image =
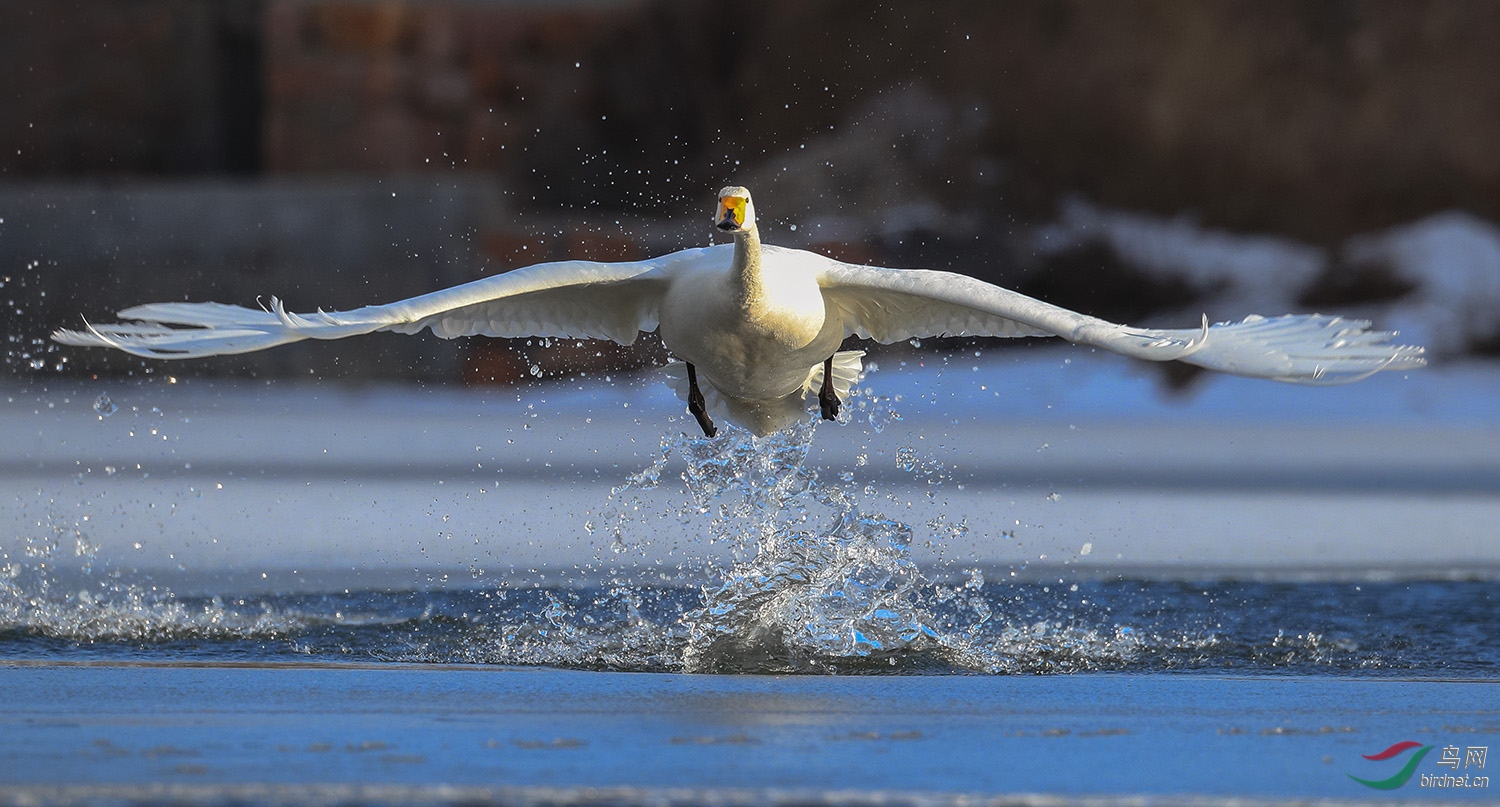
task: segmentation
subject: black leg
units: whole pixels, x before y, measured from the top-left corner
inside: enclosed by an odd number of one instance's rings
[[[697,382],[696,370],[693,364],[685,362],[689,381],[688,404],[688,411],[695,417],[706,436],[711,438],[716,436],[717,429],[712,420],[707,413],[705,401]]]
[[[818,396],[822,418],[831,421],[837,420],[841,404],[835,391],[833,380],[833,357],[831,356],[824,362],[824,377],[821,389]]]

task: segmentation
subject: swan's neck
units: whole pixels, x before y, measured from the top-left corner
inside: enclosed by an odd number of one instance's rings
[[[753,311],[764,303],[764,289],[761,268],[761,244],[757,229],[753,228],[735,233],[734,250],[731,275],[735,290],[736,301],[744,311]]]

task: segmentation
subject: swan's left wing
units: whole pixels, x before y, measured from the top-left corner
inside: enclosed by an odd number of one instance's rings
[[[1197,329],[1161,330],[1130,327],[1085,315],[962,275],[942,271],[891,269],[851,265],[825,259],[817,273],[828,308],[844,318],[845,332],[885,343],[930,336],[1054,336],[1151,361],[1176,360],[1234,374],[1308,384],[1347,383],[1386,369],[1408,370],[1425,365],[1422,347],[1392,345],[1393,333],[1367,330],[1370,323],[1321,315],[1253,316],[1241,322],[1209,325],[1206,317]]]
[[[125,309],[118,316],[137,322],[89,326],[84,331],[58,330],[52,338],[64,344],[111,347],[149,358],[189,358],[250,352],[305,339],[336,339],[378,331],[414,334],[427,327],[444,339],[467,335],[601,338],[632,344],[639,332],[655,329],[658,304],[669,275],[711,259],[711,249],[684,250],[651,260],[623,263],[572,261],[538,264],[406,300],[340,312],[291,313],[274,297],[268,311],[215,303],[155,303]]]

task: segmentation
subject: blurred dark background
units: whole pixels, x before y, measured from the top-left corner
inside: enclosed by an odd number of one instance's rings
[[[246,303],[276,293],[297,308],[346,308],[408,296],[547,258],[625,259],[706,243],[712,192],[729,181],[752,187],[767,239],[852,260],[963,271],[1108,318],[1138,322],[1208,304],[1216,289],[1143,268],[1104,239],[1060,251],[1036,250],[1036,229],[1055,222],[1069,199],[1218,232],[1276,236],[1325,256],[1287,297],[1288,306],[1368,309],[1421,298],[1424,279],[1350,248],[1361,236],[1458,210],[1484,235],[1500,215],[1500,3],[1445,1],[1258,0],[1098,3],[1081,0],[891,3],[773,0],[743,5],[655,0],[10,0],[0,5],[0,275],[11,375],[146,371],[143,361],[51,347],[45,334],[141,301],[186,299]],[[184,372],[488,381],[525,377],[539,360],[547,373],[636,365],[651,355],[591,346],[554,359],[486,341],[371,337],[366,344],[296,346],[262,355],[192,363]],[[1500,353],[1500,319],[1454,337],[1453,353]]]

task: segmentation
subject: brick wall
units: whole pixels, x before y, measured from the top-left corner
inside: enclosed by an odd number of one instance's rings
[[[504,173],[515,163],[539,117],[557,116],[582,121],[592,119],[598,90],[590,73],[576,68],[598,42],[637,9],[634,2],[567,4],[321,0],[269,0],[266,20],[268,104],[266,110],[266,168],[273,173],[362,171],[399,172],[451,169]]]
[[[1169,212],[1193,209],[1208,223],[1243,230],[1272,230],[1326,243],[1452,206],[1500,220],[1500,162],[1491,158],[1500,123],[1500,4],[1439,0],[1354,3],[1248,0],[1114,4],[1075,0],[874,4],[849,0],[763,0],[745,14],[725,14],[692,0],[9,0],[0,8],[0,177],[460,171],[485,173],[540,208],[694,211],[706,191],[734,175],[755,174],[782,209],[803,213],[851,201],[930,199],[947,208],[989,206],[988,215],[1048,217],[1060,192],[1081,191],[1111,204]],[[899,132],[868,117],[882,97],[916,84],[949,110]],[[848,167],[818,183],[785,181],[783,174],[808,174],[796,157],[816,139],[825,162]],[[860,137],[898,141],[890,159],[871,159]],[[904,175],[895,164],[935,150],[943,153]],[[993,183],[975,182],[976,166],[989,166]]]
[[[261,0],[69,0],[6,0],[0,4],[0,179],[70,176],[174,175],[257,172],[260,166],[260,92]]]

